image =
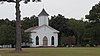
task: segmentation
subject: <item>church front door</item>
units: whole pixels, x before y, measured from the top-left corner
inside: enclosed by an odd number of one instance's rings
[[[43,46],[48,46],[48,40],[46,36],[43,38]]]

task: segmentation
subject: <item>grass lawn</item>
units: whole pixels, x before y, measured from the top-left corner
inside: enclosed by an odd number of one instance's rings
[[[13,53],[14,49],[0,49],[0,56],[100,56],[100,48],[25,48],[24,47],[23,52],[19,53]]]

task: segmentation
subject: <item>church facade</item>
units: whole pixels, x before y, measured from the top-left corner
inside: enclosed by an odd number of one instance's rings
[[[30,32],[31,33],[30,37],[32,38],[32,42],[34,43],[30,44],[30,47],[50,47],[48,46],[53,47],[57,47],[58,45],[58,35],[59,31],[51,27],[50,27],[48,23],[49,23],[49,18],[48,17],[49,15],[45,10],[44,8],[38,16],[38,24],[40,25],[26,29],[25,32]]]

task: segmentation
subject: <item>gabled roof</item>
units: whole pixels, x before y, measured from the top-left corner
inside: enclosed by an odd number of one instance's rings
[[[59,33],[59,31],[51,27],[46,25],[42,25],[42,26],[31,27],[31,28],[25,30],[25,32],[32,32],[32,30],[39,29],[43,27],[47,27],[54,31],[54,33]]]
[[[45,11],[44,7],[43,9],[39,15],[37,16],[49,16],[49,14]]]
[[[33,30],[39,27],[37,26],[33,27],[31,27],[25,30],[24,32],[31,32],[31,30]]]

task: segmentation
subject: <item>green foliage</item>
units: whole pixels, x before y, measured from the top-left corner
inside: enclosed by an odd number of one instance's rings
[[[27,29],[31,27],[39,25],[38,24],[38,17],[37,17],[33,15],[33,16],[29,18],[30,17],[27,17],[23,18],[22,23],[22,29],[26,30]]]
[[[0,22],[0,45],[9,45],[9,44],[13,45],[13,48],[15,44],[15,40],[16,28],[15,30],[16,26],[15,23],[16,25],[16,21],[14,20],[11,21],[7,19],[3,20],[5,19],[1,19]],[[37,17],[34,16],[30,18],[26,17],[26,18],[22,20],[22,43],[32,43],[32,40],[29,36],[31,35],[29,33],[25,33],[24,31],[25,29],[30,27],[34,25],[33,24],[37,25],[37,21]],[[35,17],[36,19],[34,19]],[[35,22],[35,23],[34,24],[34,22]]]
[[[69,20],[63,16],[59,14],[56,16],[52,16],[49,23],[51,27],[55,28],[56,30],[60,31],[59,36],[59,40],[58,38],[59,44],[60,45],[62,45],[62,41],[63,43],[62,39],[66,38],[68,36],[73,36],[74,34],[73,30],[70,28],[66,22]]]
[[[67,21],[69,22],[66,22],[74,32],[74,34],[77,39],[77,44],[81,44],[82,42],[82,38],[84,34],[85,30],[86,22],[84,22],[81,20],[76,20],[73,18],[72,18]]]
[[[100,1],[99,3],[92,7],[93,8],[89,11],[89,15],[86,15],[86,19],[89,19],[89,21],[94,22],[95,22],[99,21],[100,23]]]
[[[72,36],[74,33],[73,32],[69,27],[66,22],[69,20],[63,16],[59,14],[57,15],[59,16],[52,16],[50,22],[50,26],[58,30],[59,32],[60,30],[61,35],[60,33],[60,37],[63,36]]]
[[[7,44],[5,45],[10,44],[15,44],[15,28],[10,25],[4,25],[6,24],[0,26],[0,44]]]
[[[81,20],[70,19],[68,22],[66,22],[74,31],[79,38],[84,32],[85,28],[85,23]]]
[[[90,40],[88,40],[92,42],[92,44],[100,44],[100,1],[99,3],[92,7],[93,8],[89,11],[89,15],[86,15],[86,19],[89,19],[89,24],[86,26],[88,26],[86,32],[87,30],[86,36],[88,33],[88,37],[90,37]]]

